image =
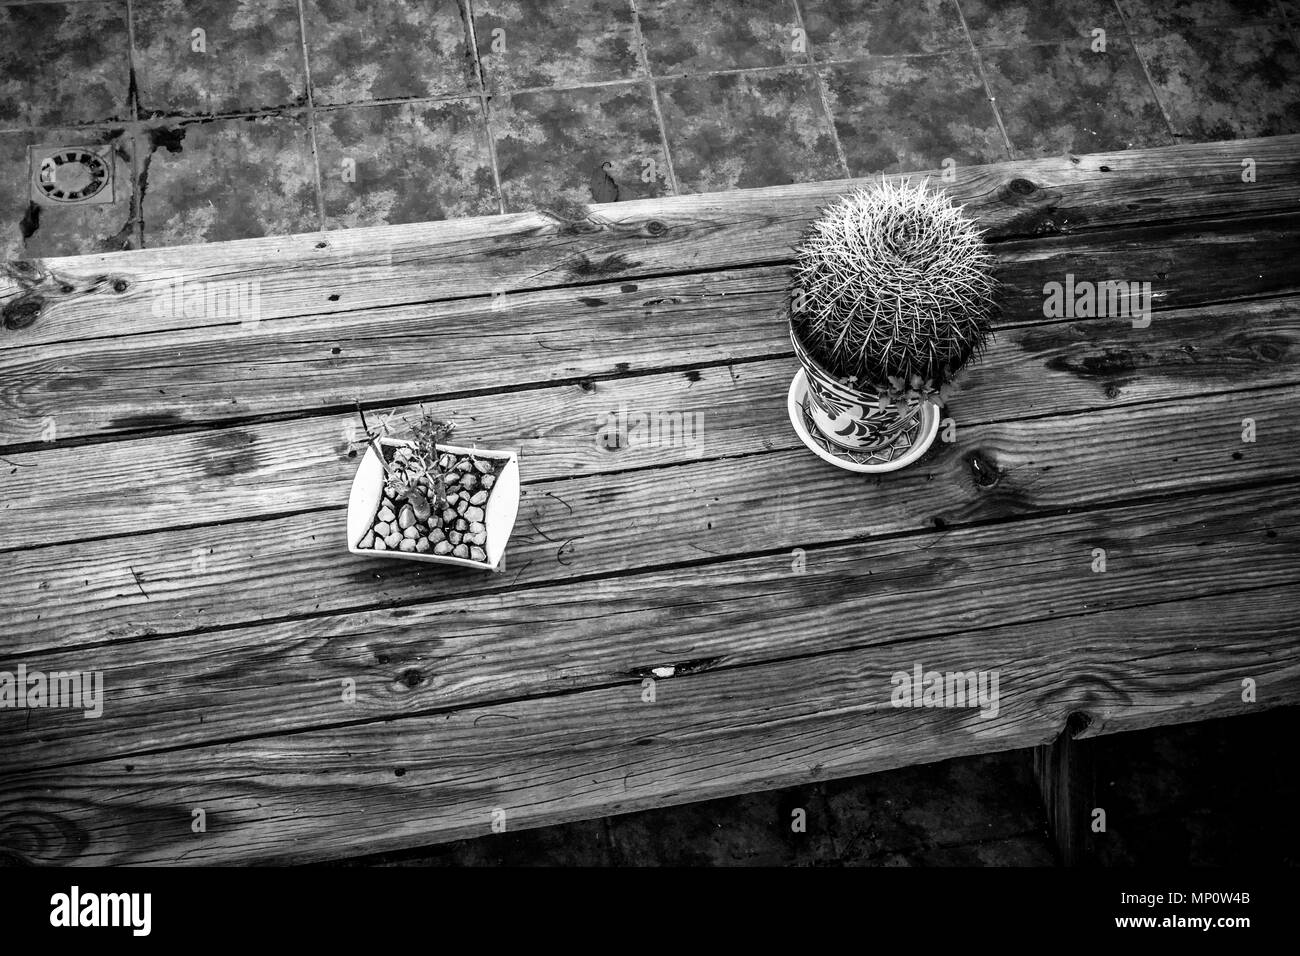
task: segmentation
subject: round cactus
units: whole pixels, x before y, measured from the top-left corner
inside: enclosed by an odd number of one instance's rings
[[[981,231],[942,193],[929,190],[924,183],[882,180],[880,184],[860,190],[823,211],[797,249],[791,296],[792,319],[799,339],[827,370],[863,390],[892,396],[926,394],[938,389],[983,348],[990,331],[995,281],[992,275],[993,258],[984,245]]]

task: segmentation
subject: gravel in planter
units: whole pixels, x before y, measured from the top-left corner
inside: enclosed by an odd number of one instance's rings
[[[446,505],[440,509],[434,503],[434,489],[426,478],[416,483],[426,500],[411,501],[390,482],[386,486],[370,530],[360,541],[359,548],[379,551],[396,550],[411,553],[446,555],[487,563],[485,518],[486,508],[503,462],[467,455],[455,456],[447,453],[442,461],[445,478]],[[386,457],[391,465],[396,458],[400,461],[402,449],[398,448]]]

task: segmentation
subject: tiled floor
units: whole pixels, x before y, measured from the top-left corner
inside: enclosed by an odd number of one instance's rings
[[[0,257],[41,256],[415,221],[939,167],[1038,155],[1300,131],[1300,4],[1280,0],[520,0],[0,0]],[[115,143],[114,204],[31,208],[27,145]]]
[[[1300,131],[1300,0],[261,0],[0,0],[0,257],[38,257],[438,219],[940,167],[1034,156]],[[389,863],[755,863],[920,865],[942,863],[1049,864],[1054,857],[1027,755],[1023,751],[499,837],[384,858]],[[1105,863],[1296,863],[1293,806],[1300,787],[1272,741],[1292,738],[1300,713],[1283,713],[1109,739],[1099,753],[1101,798],[1113,807],[1111,833],[1091,850]],[[114,203],[54,207],[29,203],[29,145],[103,146],[114,159]]]

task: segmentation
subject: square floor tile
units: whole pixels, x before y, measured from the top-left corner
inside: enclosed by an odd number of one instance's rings
[[[867,55],[900,55],[935,52],[967,48],[967,40],[954,0],[799,0],[814,59],[819,61],[857,59]]]
[[[499,209],[493,178],[487,136],[477,98],[429,103],[353,107],[316,111],[316,139],[321,172],[327,228],[420,222],[497,213]]]
[[[1026,157],[1136,148],[1170,144],[1173,139],[1138,58],[1128,40],[1109,39],[1105,53],[1093,53],[1086,38],[1071,42],[981,51],[986,76],[998,106],[1014,155]]]
[[[368,100],[425,97],[469,93],[477,90],[473,54],[457,0],[304,0],[303,8],[314,100],[316,105],[353,103]]]
[[[130,70],[127,6],[122,0],[102,3],[45,3],[0,7],[0,129],[47,125],[79,124],[131,118],[129,98]]]
[[[636,83],[563,90],[532,91],[492,99],[491,120],[506,211],[551,208],[569,203],[589,203],[655,197],[669,193],[666,159],[648,84]]]
[[[974,43],[978,46],[1011,46],[1054,41],[1062,41],[1081,36],[1091,38],[1095,29],[1104,30],[1107,38],[1125,33],[1125,24],[1113,0],[961,0],[961,10]]]
[[[841,178],[846,175],[838,160],[831,121],[823,106],[816,75],[811,68],[724,74],[657,82],[666,132],[680,191],[704,192]]]
[[[487,84],[495,92],[548,87],[569,87],[588,83],[632,78],[643,74],[636,49],[636,32],[630,0],[547,0],[546,4],[521,0],[474,0],[473,7],[477,48]]]
[[[799,21],[793,0],[760,0],[741,4],[733,0],[639,0],[637,8],[651,72],[656,76],[687,74],[808,62],[806,38],[798,35]]]
[[[1144,38],[1135,43],[1177,134],[1200,141],[1300,133],[1300,53],[1282,24],[1262,24],[1254,26]]]
[[[1280,17],[1279,7],[1271,0],[1118,0],[1133,34],[1140,35],[1187,32],[1210,27],[1226,26],[1230,27],[1272,20]]]
[[[258,0],[254,2],[230,2],[226,0],[134,0],[135,60],[140,108],[144,115],[204,115],[245,112],[302,104],[306,102],[306,81],[300,24],[296,0]]]
[[[146,162],[147,189],[143,200],[144,244],[149,247],[210,242],[316,230],[319,226],[315,188],[315,172],[305,115],[292,113],[279,116],[194,122],[142,135],[141,162]]]
[[[882,57],[821,68],[827,99],[852,176],[941,168],[947,159],[961,166],[998,162],[1009,158],[993,109],[971,53],[952,53],[918,57]]]
[[[0,244],[0,259],[62,256],[122,250],[135,246],[135,232],[132,217],[133,173],[131,136],[122,127],[76,128],[0,133]],[[30,202],[28,148],[33,145],[106,146],[101,152],[113,159],[114,203],[83,203],[44,205]]]

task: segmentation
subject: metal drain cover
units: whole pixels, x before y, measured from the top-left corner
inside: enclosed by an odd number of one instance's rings
[[[30,194],[32,201],[47,205],[60,205],[114,202],[114,159],[111,146],[95,146],[57,145],[53,146],[32,146],[28,147]]]

